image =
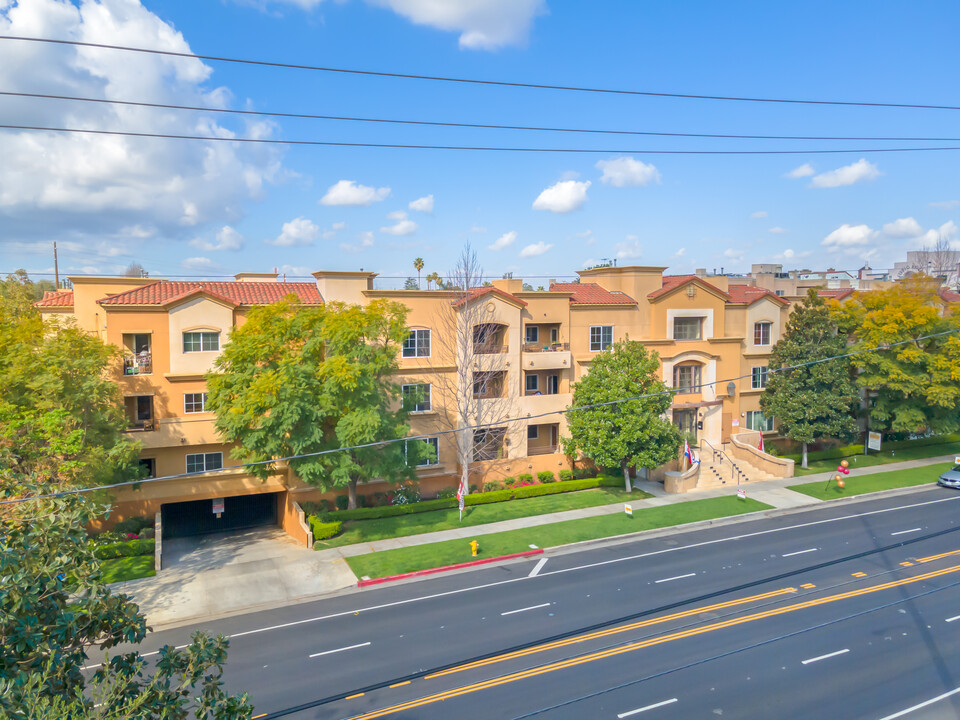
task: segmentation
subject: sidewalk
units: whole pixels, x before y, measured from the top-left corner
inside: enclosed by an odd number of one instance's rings
[[[315,552],[301,548],[270,551],[263,556],[243,557],[251,552],[236,547],[240,562],[232,561],[215,568],[176,567],[165,569],[155,577],[116,584],[115,590],[128,593],[139,603],[151,626],[167,626],[301,602],[357,585],[357,579],[347,565],[346,558],[364,554],[458,539],[468,540],[484,535],[577,519],[623,513],[621,503],[571,510],[550,514],[520,518],[482,525],[349,545]],[[824,472],[806,476],[742,484],[749,497],[778,510],[817,505],[822,501],[791,490],[789,486],[812,482],[826,482],[836,473]],[[653,497],[630,502],[635,510],[736,494],[737,485],[681,494],[667,494],[659,482],[636,482],[635,487],[648,493]],[[858,476],[919,467],[952,461],[955,454],[855,469]],[[244,565],[257,571],[253,577],[240,571]],[[684,526],[675,526],[678,533]]]

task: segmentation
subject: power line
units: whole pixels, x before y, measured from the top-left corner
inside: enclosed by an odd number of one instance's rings
[[[250,116],[341,121],[384,124],[458,128],[593,134],[691,138],[778,140],[817,141],[880,141],[903,142],[960,142],[960,137],[894,137],[872,136],[814,136],[700,133],[578,128],[493,124],[347,116],[286,112],[278,112],[181,105],[74,96],[6,91],[0,91],[0,96],[47,99],[162,109],[205,112]]]
[[[383,447],[394,443],[428,439],[469,430],[479,430],[554,416],[619,405],[626,402],[679,394],[679,390],[673,388],[662,391],[581,406],[505,419],[497,422],[483,423],[399,438],[352,445],[309,453],[305,453],[221,468],[227,470],[256,467],[298,459],[323,456],[353,450]],[[146,484],[162,481],[195,477],[206,474],[210,471],[199,471],[69,490],[46,494],[0,501],[0,505],[17,504],[29,501],[54,498]],[[768,370],[768,374],[790,371],[840,359],[845,359],[868,353],[887,350],[901,345],[915,343],[924,340],[959,333],[960,328],[948,330],[858,350],[847,353]],[[752,378],[752,373],[724,379],[701,383],[701,387],[714,386]]]
[[[258,60],[221,56],[208,55],[71,40],[5,35],[0,35],[0,39],[116,50],[156,55],[269,67],[388,78],[421,80],[437,82],[603,94],[701,100],[785,104],[859,107],[876,107],[909,109],[960,110],[960,106],[882,102],[844,101],[736,96],[659,92],[634,90],[506,81],[366,70]]]
[[[537,148],[517,146],[478,146],[352,142],[224,137],[180,134],[86,129],[6,124],[0,124],[0,129],[5,129],[144,138],[190,140],[263,144],[366,148],[506,152],[545,153],[606,154],[683,155],[791,155],[814,154],[851,154],[950,151],[960,150],[960,146],[901,148],[822,149],[792,150],[678,150],[595,148]]]

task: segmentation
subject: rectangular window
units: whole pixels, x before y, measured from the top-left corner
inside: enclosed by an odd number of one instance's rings
[[[431,410],[431,390],[432,388],[430,383],[422,384],[410,384],[401,386],[404,408],[409,412],[426,412]]]
[[[785,295],[785,291],[783,290],[775,290],[775,292],[776,296],[781,297],[782,297]]]
[[[528,439],[538,439],[539,435],[539,425],[528,425]]]
[[[505,428],[489,428],[491,429],[478,430],[474,432],[474,438],[473,455],[474,461],[482,461],[499,459],[503,457],[503,448],[506,430]]]
[[[592,326],[590,329],[590,351],[603,351],[613,344],[613,326]]]
[[[138,465],[142,472],[142,477],[147,478],[151,478],[155,477],[155,459],[151,458],[142,458],[138,460]]]
[[[764,432],[772,432],[774,429],[774,417],[766,418],[761,411],[746,411],[746,417],[747,429]]]
[[[770,345],[771,341],[771,322],[757,322],[754,326],[754,345]]]
[[[674,340],[702,340],[703,317],[676,317],[674,320]]]
[[[431,331],[428,329],[420,329],[418,330],[412,330],[403,344],[402,353],[402,357],[429,357],[431,353]]]
[[[183,353],[196,352],[218,352],[220,349],[220,336],[219,332],[185,332],[183,335]]]
[[[681,393],[693,393],[700,392],[701,372],[701,367],[698,365],[683,365],[674,367],[674,387]]]
[[[539,343],[539,327],[532,325],[527,325],[525,328],[525,342],[530,343]]]
[[[539,375],[532,373],[528,373],[525,377],[525,390],[527,393],[531,393],[539,391]]]
[[[184,409],[185,413],[200,413],[207,412],[206,407],[207,393],[184,393]]]
[[[765,389],[767,382],[768,368],[764,366],[762,367],[753,367],[751,373],[751,385],[752,389]]]
[[[501,371],[489,371],[487,372],[475,372],[473,376],[474,397],[480,399],[503,398],[504,382],[506,373]]]
[[[439,463],[439,439],[436,437],[431,437],[429,438],[423,438],[419,441],[426,444],[430,449],[430,451],[418,459],[417,467],[422,467],[438,465]]]
[[[205,472],[222,469],[222,452],[216,452],[214,453],[208,453],[186,454],[186,472],[190,473],[197,472]]]

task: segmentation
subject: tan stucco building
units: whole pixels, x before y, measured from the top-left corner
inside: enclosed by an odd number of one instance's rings
[[[374,289],[375,273],[318,271],[315,282],[280,283],[275,274],[243,273],[230,282],[139,279],[112,277],[73,277],[73,290],[50,293],[37,305],[46,318],[73,318],[82,329],[123,350],[124,358],[114,371],[125,398],[130,429],[142,443],[142,462],[153,477],[184,475],[119,492],[114,519],[193,501],[191,513],[214,514],[209,501],[267,494],[254,511],[250,505],[235,512],[269,514],[296,537],[306,536],[294,502],[319,498],[319,493],[283,471],[264,483],[239,469],[215,431],[213,415],[206,411],[204,374],[210,372],[233,327],[241,325],[251,307],[276,301],[292,293],[306,306],[332,301],[362,304],[381,297],[404,303],[411,335],[400,351],[398,382],[420,399],[411,416],[412,433],[429,437],[437,452],[435,461],[418,469],[425,494],[457,484],[459,470],[452,428],[457,427],[457,393],[473,393],[475,416],[495,424],[477,435],[470,482],[571,467],[559,447],[574,383],[588,371],[594,358],[619,339],[639,340],[661,356],[664,383],[678,391],[670,409],[671,419],[707,447],[719,447],[740,431],[774,432],[775,419],[762,417],[759,404],[771,350],[783,330],[790,304],[767,288],[730,283],[726,277],[668,276],[662,267],[607,267],[581,271],[579,283],[552,283],[549,290],[524,291],[521,279],[504,279],[467,293],[443,290],[389,291]],[[471,368],[464,368],[456,329],[467,311],[472,312]],[[369,483],[360,493],[388,490],[384,483]]]

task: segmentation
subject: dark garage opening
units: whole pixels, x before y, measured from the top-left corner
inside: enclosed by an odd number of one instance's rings
[[[164,539],[199,535],[258,527],[278,524],[278,501],[280,493],[264,493],[166,504],[162,505],[162,534]],[[214,511],[218,502],[222,502],[223,510],[218,517]]]

